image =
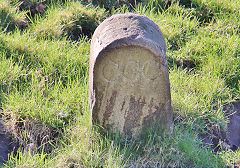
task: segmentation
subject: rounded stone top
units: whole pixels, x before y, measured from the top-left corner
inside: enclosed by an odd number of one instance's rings
[[[162,65],[167,66],[166,51],[166,44],[164,40],[164,37],[157,24],[150,20],[148,17],[131,13],[124,14],[117,14],[110,17],[101,23],[95,31],[92,39],[91,46],[91,59],[94,60],[101,54],[98,52],[103,52],[103,51],[124,46],[139,46],[147,49],[154,53],[155,56],[159,57],[162,61]]]

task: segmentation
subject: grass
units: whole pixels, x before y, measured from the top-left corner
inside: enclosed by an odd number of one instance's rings
[[[239,14],[240,6],[239,1],[198,0],[170,1],[154,0],[142,1],[128,9],[127,2],[122,6],[114,1],[104,8],[95,6],[85,1],[47,1],[45,12],[26,19],[26,14],[30,8],[20,8],[20,1],[0,0],[0,104],[3,111],[5,125],[11,132],[14,139],[19,143],[20,147],[16,153],[12,153],[5,167],[115,167],[231,167],[240,165],[239,150],[233,151],[218,145],[221,150],[217,151],[202,142],[201,135],[216,136],[214,127],[225,131],[228,120],[223,107],[240,100],[240,57]],[[91,116],[88,104],[88,71],[90,42],[91,36],[98,25],[106,18],[113,14],[131,12],[148,16],[158,24],[164,35],[168,49],[169,71],[171,87],[172,103],[174,114],[174,133],[170,136],[166,135],[160,136],[153,129],[138,139],[127,139],[120,135],[108,132],[102,133],[102,128],[91,125]],[[28,1],[37,5],[40,1],[30,0]]]
[[[24,13],[19,11],[16,6],[10,6],[12,5],[8,2],[10,1],[1,1],[0,8],[1,17],[0,20],[1,31],[13,30],[16,27],[14,26],[19,26],[17,27],[21,28],[25,26],[25,23],[23,21],[24,17]]]

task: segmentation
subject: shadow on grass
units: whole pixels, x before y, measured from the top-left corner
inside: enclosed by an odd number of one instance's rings
[[[10,15],[8,11],[3,10],[1,11],[0,12],[0,26],[1,26],[3,31],[7,32],[8,31],[12,31],[15,27],[14,21],[15,22],[14,18]]]
[[[196,69],[200,66],[201,62],[195,59],[190,59],[192,58],[187,59],[183,58],[177,59],[173,56],[174,57],[168,57],[168,65],[170,69],[174,67],[180,68],[184,70],[187,70],[187,72],[191,72],[195,69]]]
[[[17,28],[21,30],[24,30],[28,26],[26,22],[23,20],[15,20],[15,18],[11,15],[10,11],[8,11],[3,9],[1,10],[0,8],[0,28],[1,26],[0,30],[2,29],[3,32],[9,32],[13,31]]]
[[[191,13],[191,15],[196,16],[199,20],[200,24],[206,23],[210,23],[214,18],[214,13],[217,11],[215,11],[209,7],[207,5],[203,4],[202,5],[197,2],[196,2],[192,0],[169,0],[165,1],[161,0],[160,1],[156,1],[152,2],[155,7],[156,12],[157,11],[159,10],[159,11],[163,12],[171,8],[171,6],[175,4],[179,4],[181,6],[186,9],[195,9],[194,12]],[[171,11],[174,12],[174,11],[175,10]]]
[[[5,53],[7,59],[11,59],[10,58],[15,62],[13,63],[20,63],[27,68],[32,68],[37,66],[41,64],[42,63],[41,60],[37,59],[39,58],[35,56],[31,53],[29,53],[29,51],[19,48],[11,48],[11,46],[7,45],[7,41],[6,41],[0,37],[0,51],[3,53]]]

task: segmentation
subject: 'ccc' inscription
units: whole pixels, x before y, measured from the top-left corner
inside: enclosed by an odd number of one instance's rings
[[[144,63],[142,67],[139,66],[139,64],[133,61],[130,61],[125,64],[122,70],[119,67],[119,65],[111,61],[108,62],[103,65],[102,70],[102,79],[107,82],[112,82],[118,79],[119,77],[124,79],[125,81],[132,82],[136,82],[142,75],[143,79],[149,80],[153,80],[157,78],[161,75],[161,65],[157,62],[153,60],[149,60]]]

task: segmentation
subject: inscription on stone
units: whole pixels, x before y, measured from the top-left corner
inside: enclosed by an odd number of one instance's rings
[[[161,129],[170,133],[172,129],[172,113],[169,81],[166,54],[166,47],[163,36],[157,25],[146,17],[133,14],[117,14],[106,20],[98,27],[93,36],[91,46],[90,69],[89,79],[90,83],[89,94],[90,105],[92,113],[93,122],[114,130],[119,131],[127,135],[136,137],[149,126],[154,126],[159,123]]]
[[[139,79],[140,75],[143,79],[148,80],[153,80],[161,76],[161,65],[157,62],[153,60],[149,60],[145,62],[141,68],[139,65],[140,64],[136,62],[138,61],[130,61],[123,65],[123,70],[122,72],[120,68],[119,70],[119,65],[115,62],[110,61],[104,64],[101,71],[102,72],[101,76],[105,82],[114,82],[117,78],[121,77],[130,82],[135,82]],[[115,76],[112,76],[112,74],[115,74]]]

